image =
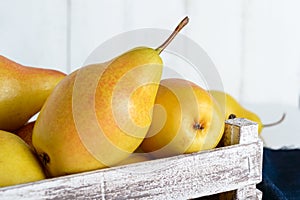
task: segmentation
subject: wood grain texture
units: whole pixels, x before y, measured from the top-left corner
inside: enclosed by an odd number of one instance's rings
[[[258,127],[256,123],[246,119],[238,118],[234,118],[236,119],[231,119],[226,121],[227,125],[222,140],[223,146],[228,146],[238,144],[246,144],[250,142],[254,142],[259,140],[258,137]],[[261,199],[262,197],[262,193],[258,190],[256,188],[255,184],[251,184],[253,185],[248,185],[244,187],[238,188],[233,194],[233,198],[238,200],[251,199]],[[257,155],[257,158],[261,160],[257,160],[256,162],[262,163],[262,156],[263,149],[260,149],[260,155]],[[262,172],[262,164],[259,169],[258,168],[259,172]],[[255,165],[255,163],[251,163],[251,165]]]
[[[299,19],[300,15],[299,10],[300,2],[296,0],[287,1],[275,0],[255,0],[246,2],[244,6],[245,11],[244,30],[245,34],[244,39],[244,60],[242,77],[243,79],[243,86],[241,89],[241,98],[239,99],[241,103],[250,102],[253,104],[271,104],[280,104],[280,106],[292,106],[297,107],[299,99],[299,84],[300,80],[299,70],[300,58],[299,60],[300,40],[299,36],[300,32]],[[271,76],[267,76],[272,70]],[[281,91],[279,96],[277,91]]]
[[[246,199],[256,199],[257,197],[256,190],[256,186],[252,184],[253,185],[250,185],[240,188],[235,191],[235,199],[245,200]]]
[[[18,0],[1,0],[0,25],[0,54],[9,58],[21,64],[30,66],[55,69],[66,72],[66,58],[67,54],[66,43],[66,31],[67,23],[65,19],[66,15],[67,6],[65,1],[57,0],[47,0],[43,1],[35,0],[22,1]]]
[[[27,1],[17,0],[1,0],[2,10],[0,14],[0,53],[24,64],[43,67],[53,67],[66,72],[66,57],[70,56],[71,72],[81,66],[89,54],[100,44],[115,35],[130,30],[148,27],[170,29],[185,15],[190,16],[191,20],[189,24],[183,31],[188,36],[204,48],[213,60],[221,75],[225,89],[242,103],[260,104],[273,102],[279,104],[292,106],[297,108],[299,104],[300,82],[299,60],[300,40],[299,11],[300,2],[296,0],[285,1],[277,0],[263,0],[241,1],[237,0],[193,1],[168,0],[164,1],[112,0],[114,1],[94,0],[87,1],[81,0],[31,0]],[[71,28],[70,35],[66,33],[67,26]],[[273,76],[268,76],[271,70]],[[281,96],[276,92],[281,90]],[[69,39],[70,45],[66,44]]]
[[[106,1],[100,0],[91,0],[87,1],[83,0],[71,0],[69,5],[70,13],[70,19],[69,23],[70,29],[70,51],[68,52],[70,57],[70,72],[82,67],[85,65],[88,58],[93,51],[100,45],[104,42],[112,37],[125,31],[123,27],[125,15],[125,1],[119,0]],[[118,55],[114,55],[114,56],[108,59],[109,60]]]
[[[234,0],[230,0],[224,1],[220,0],[208,1],[191,1],[186,1],[186,13],[190,18],[190,22],[186,28],[188,36],[203,48],[214,62],[217,69],[222,78],[224,90],[228,92],[235,97],[239,99],[240,86],[243,80],[241,79],[243,71],[242,64],[241,66],[244,50],[243,41],[244,43],[243,28],[244,24],[243,7],[244,1]]]
[[[248,120],[247,119],[235,118],[236,119],[231,119],[226,121],[227,125],[225,132],[222,139],[223,145],[223,146],[227,146],[237,144],[246,144],[252,142],[254,142],[258,140],[258,134],[253,134],[258,132],[258,128],[256,123]]]
[[[232,190],[237,190],[236,199],[241,199],[241,195],[256,194],[255,185],[261,181],[262,153],[262,142],[258,140],[245,144],[238,144],[192,154],[181,155],[167,158],[110,168],[84,173],[66,176],[15,186],[0,189],[0,199],[87,199],[85,198],[94,199],[187,199],[205,196]],[[235,123],[248,124],[248,122],[243,119],[232,121]],[[232,129],[232,126],[241,126],[236,124],[233,125],[227,122],[226,129]],[[249,129],[240,128],[241,131]],[[258,134],[254,132],[251,134]]]

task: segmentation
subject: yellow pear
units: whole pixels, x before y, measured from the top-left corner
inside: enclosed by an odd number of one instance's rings
[[[36,68],[24,66],[13,61],[3,56],[0,56],[0,130],[13,131],[21,127],[34,115],[40,110],[46,99],[59,81],[64,78],[65,74],[61,72],[49,69]]]
[[[263,127],[266,127],[275,125],[283,121],[285,114],[282,117],[279,121],[273,123],[267,124],[263,124],[259,116],[258,115],[242,106],[238,101],[229,94],[225,92],[213,90],[208,91],[215,99],[219,104],[225,113],[225,120],[232,118],[238,117],[239,118],[245,118],[257,123],[258,125],[258,133],[261,133]]]
[[[81,172],[115,165],[123,160],[131,154],[140,145],[148,130],[152,120],[151,109],[153,105],[161,77],[163,64],[159,54],[164,49],[180,30],[188,21],[186,17],[177,27],[171,36],[160,46],[156,49],[145,47],[141,47],[135,48],[103,64],[95,64],[84,67],[74,72],[61,81],[50,95],[43,107],[39,115],[34,128],[32,138],[33,145],[44,164],[52,176],[56,176]]]
[[[223,114],[217,104],[207,91],[192,82],[182,79],[170,78],[161,81],[156,98],[153,113],[153,120],[146,137],[142,143],[141,148],[155,157],[164,157],[186,153],[198,152],[196,151],[211,149],[217,146],[222,136],[224,129],[224,119]]]
[[[12,133],[0,130],[0,148],[1,146],[0,155],[0,187],[7,186],[36,181],[40,180],[45,179],[45,175],[41,166],[38,160],[27,144],[20,138]]]

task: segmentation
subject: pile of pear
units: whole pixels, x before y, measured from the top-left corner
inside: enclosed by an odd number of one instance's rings
[[[46,177],[44,170],[32,146],[30,147],[32,130],[32,125],[27,125],[27,122],[36,114],[40,111],[46,100],[57,84],[66,76],[64,73],[50,69],[24,66],[13,61],[3,56],[0,56],[0,173],[0,187],[30,182],[45,179]],[[25,126],[30,128],[23,132],[22,137],[18,136],[17,133],[19,130],[24,129]]]
[[[156,49],[148,47],[138,47],[130,50],[104,63],[92,64],[81,68],[67,75],[61,72],[49,69],[29,67],[16,63],[2,56],[0,58],[0,169],[0,187],[41,180],[50,177],[56,177],[131,163],[215,148],[221,139],[224,131],[224,123],[229,112],[235,114],[239,117],[249,117],[256,122],[261,123],[258,117],[250,111],[240,113],[241,106],[237,111],[223,102],[224,98],[218,98],[218,91],[208,91],[190,81],[177,78],[162,79],[163,61],[160,54],[188,22],[187,16],[180,23],[166,41]],[[38,113],[36,122],[29,120]]]

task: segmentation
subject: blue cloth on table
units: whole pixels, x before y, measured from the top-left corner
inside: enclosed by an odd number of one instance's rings
[[[264,148],[263,157],[263,165],[262,182],[256,186],[263,192],[263,199],[270,200],[300,200],[300,149],[283,149],[275,150],[268,148]]]

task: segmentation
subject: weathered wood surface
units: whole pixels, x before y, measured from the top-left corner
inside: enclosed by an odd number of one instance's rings
[[[258,134],[253,134],[258,132],[258,128],[257,124],[251,121],[245,119],[235,118],[237,119],[232,119],[227,121],[227,128],[225,129],[225,133],[222,139],[223,145],[224,146],[232,145],[237,144],[246,144],[250,142],[254,142],[259,140],[258,138]],[[244,187],[242,187],[236,190],[233,195],[233,198],[238,200],[251,199],[262,199],[262,194],[258,189],[257,191],[256,186],[257,185],[253,184],[252,185],[248,185]],[[262,164],[259,170],[261,173],[262,171]],[[260,159],[262,159],[262,152],[261,150],[261,154]],[[258,162],[262,163],[262,160]]]
[[[234,198],[237,199],[245,200],[248,199],[256,199],[258,198],[257,195],[256,185],[252,184],[253,185],[249,185],[238,189],[234,192]]]
[[[257,124],[253,122],[246,119],[238,118],[234,118],[236,119],[231,119],[226,121],[226,125],[225,132],[222,139],[223,145],[224,146],[226,146],[238,144],[245,144],[258,141],[259,140],[258,135],[258,128]]]
[[[225,134],[228,142],[228,138],[240,138],[239,142],[244,143],[191,154],[172,157],[144,162],[72,175],[4,188],[0,189],[0,199],[88,199],[187,199],[205,196],[232,190],[236,190],[235,199],[243,199],[244,196],[250,194],[256,195],[255,185],[261,181],[262,165],[262,151],[263,147],[262,142],[258,139],[251,140],[251,135],[257,135],[257,132],[251,133],[254,124],[246,120],[237,120],[227,122]],[[243,138],[244,131],[247,137],[251,142],[247,143]],[[241,132],[239,137],[232,137],[227,135],[239,135],[237,132]],[[242,125],[237,122],[243,121]]]

